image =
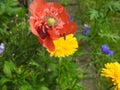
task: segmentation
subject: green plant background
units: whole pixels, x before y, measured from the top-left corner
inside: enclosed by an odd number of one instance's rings
[[[76,36],[79,42],[79,46],[78,50],[74,55],[64,58],[60,59],[52,57],[49,57],[49,53],[45,49],[45,48],[41,46],[36,37],[31,33],[29,23],[29,17],[30,15],[28,11],[28,6],[31,1],[27,0],[0,0],[0,43],[5,43],[5,49],[4,53],[0,55],[0,90],[113,90],[113,84],[109,82],[106,78],[100,77],[100,70],[104,67],[104,63],[117,61],[120,62],[120,46],[119,48],[120,40],[120,1],[118,0],[61,0],[53,0],[60,3],[65,6],[67,11],[77,24],[77,29]],[[100,51],[100,45],[106,44],[114,51],[114,55],[112,57],[105,55]],[[84,27],[84,24],[89,24],[91,31],[89,37],[84,37],[81,33]]]

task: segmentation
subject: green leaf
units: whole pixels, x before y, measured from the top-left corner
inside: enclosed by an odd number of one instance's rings
[[[108,32],[104,33],[106,32],[103,32],[99,33],[99,34],[101,38],[106,38],[111,40],[116,43],[117,43],[117,40],[120,40],[120,36],[118,34],[114,33],[106,33]]]
[[[16,0],[4,0],[5,5],[10,6],[14,6],[18,5],[18,1]]]
[[[9,62],[5,61],[3,71],[6,75],[6,76],[11,77],[12,77],[12,73],[10,67]]]
[[[93,20],[98,18],[99,16],[99,12],[98,11],[94,9],[90,9],[89,11],[90,15],[90,19]]]
[[[2,85],[7,82],[10,81],[8,78],[2,78],[0,81],[0,85]]]
[[[66,6],[70,5],[69,4],[68,0],[62,0],[60,1],[62,5]]]
[[[5,84],[2,88],[2,90],[8,90],[6,85]]]
[[[0,4],[0,15],[2,15],[5,11],[5,4],[1,3]]]
[[[49,63],[48,68],[52,70],[53,71],[55,71],[57,66],[55,66],[57,65],[53,63]]]
[[[12,76],[12,70],[13,72],[16,68],[15,64],[12,62],[5,61],[3,69],[3,71],[6,75],[7,76],[11,78]]]
[[[47,87],[43,86],[38,89],[39,90],[49,90]]]
[[[36,62],[33,60],[32,60],[28,63],[31,65],[33,65],[39,67],[40,65]]]
[[[120,10],[120,1],[106,1],[104,5],[104,7],[109,8],[111,11],[116,10]]]
[[[9,63],[11,71],[15,71],[17,67],[16,66],[12,61],[9,62],[10,64]]]
[[[26,85],[22,85],[19,90],[28,90],[29,86],[25,84]]]

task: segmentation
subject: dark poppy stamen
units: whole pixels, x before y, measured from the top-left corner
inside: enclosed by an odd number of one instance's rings
[[[45,39],[48,34],[49,33],[42,31],[44,30],[38,30],[38,32],[41,38],[44,39]]]
[[[66,34],[65,33],[63,34],[64,40],[66,40]]]

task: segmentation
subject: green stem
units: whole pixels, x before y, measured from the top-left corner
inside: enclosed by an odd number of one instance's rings
[[[104,23],[106,19],[110,12],[110,9],[108,9],[105,16],[103,17],[103,21],[100,23],[103,24]]]
[[[61,68],[62,62],[62,58],[60,56],[58,63],[58,83],[60,90],[62,90],[61,83],[61,79],[60,81],[61,77]]]
[[[60,56],[59,61],[59,66],[61,66],[62,62],[62,58]]]

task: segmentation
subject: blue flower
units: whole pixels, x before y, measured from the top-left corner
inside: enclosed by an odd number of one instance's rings
[[[102,45],[101,47],[101,51],[105,54],[111,56],[113,56],[114,52],[111,50],[110,49],[107,45]]]
[[[87,32],[90,32],[90,27],[89,26],[85,24],[84,26],[84,30]]]
[[[109,56],[113,56],[114,53],[111,49],[109,52]]]
[[[84,27],[84,31],[83,29],[82,33],[84,36],[88,36],[90,32],[90,27],[89,26],[85,24]]]
[[[109,54],[109,47],[106,45],[102,45],[101,47],[101,51],[105,54]]]
[[[69,18],[70,22],[72,22],[74,21],[74,18],[70,16],[70,20]]]
[[[0,55],[3,54],[3,53],[5,49],[5,45],[6,44],[2,43],[0,45]]]

